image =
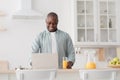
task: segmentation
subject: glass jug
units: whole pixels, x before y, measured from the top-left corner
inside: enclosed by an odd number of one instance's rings
[[[96,69],[96,65],[95,58],[94,54],[90,53],[88,55],[87,53],[87,58],[86,69]]]

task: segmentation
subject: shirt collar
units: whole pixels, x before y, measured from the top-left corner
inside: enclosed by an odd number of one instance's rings
[[[46,28],[46,32],[49,34],[52,32],[49,32]],[[59,30],[58,29],[54,32],[57,33],[58,33]]]

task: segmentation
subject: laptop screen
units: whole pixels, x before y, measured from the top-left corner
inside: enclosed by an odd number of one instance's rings
[[[32,69],[58,69],[58,54],[56,53],[57,54],[47,53],[33,53],[32,56]]]

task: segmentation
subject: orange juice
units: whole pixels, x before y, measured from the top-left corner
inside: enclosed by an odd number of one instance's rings
[[[67,62],[68,63],[67,61],[67,57],[63,57],[62,66],[63,64],[63,69],[67,69],[67,64],[68,66]]]
[[[87,62],[86,67],[86,69],[96,69],[96,65],[95,62]]]
[[[87,52],[87,58],[86,69],[96,69],[96,65],[95,56],[95,51],[94,50],[90,50],[88,54]]]
[[[63,69],[67,69],[67,60],[63,60]]]

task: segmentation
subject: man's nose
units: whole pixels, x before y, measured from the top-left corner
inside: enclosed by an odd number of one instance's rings
[[[54,24],[50,24],[50,27],[54,27]]]

